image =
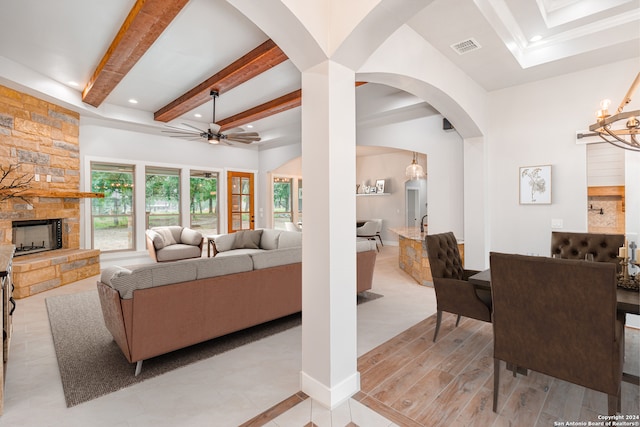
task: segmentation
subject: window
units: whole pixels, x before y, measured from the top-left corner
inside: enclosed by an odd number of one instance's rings
[[[103,252],[134,249],[134,176],[134,169],[133,165],[98,163],[91,162],[91,187],[93,192],[104,193],[105,198],[96,198],[91,200],[92,222],[92,247]]]
[[[147,216],[146,223],[146,228],[161,226],[180,225],[180,173],[179,169],[174,169],[154,167],[147,167],[145,178],[145,208]]]
[[[292,178],[278,177],[273,177],[273,223],[275,229],[285,229],[284,222],[293,222],[292,201]]]
[[[198,230],[204,235],[218,234],[219,227],[218,216],[218,200],[217,196],[218,174],[209,172],[192,170],[190,176],[190,227]]]

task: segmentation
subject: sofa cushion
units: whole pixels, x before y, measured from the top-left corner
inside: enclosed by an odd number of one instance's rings
[[[235,249],[223,252],[221,252],[217,253],[215,257],[227,257],[239,255],[248,255],[256,253],[259,253],[265,251],[262,249],[258,249],[245,248],[241,249]]]
[[[224,234],[217,236],[213,238],[215,246],[217,252],[225,252],[233,249],[235,241],[235,232],[230,234]]]
[[[250,255],[253,262],[253,268],[257,270],[277,266],[302,262],[302,251],[300,247],[292,247],[283,249],[267,250],[257,253],[255,253]]]
[[[195,246],[188,244],[177,243],[172,245],[166,246],[161,250],[156,253],[157,261],[160,262],[173,261],[185,259],[190,258],[198,258],[202,256],[201,250],[199,246]]]
[[[286,231],[281,231],[278,241],[278,249],[283,249],[287,248],[300,247],[302,246],[302,233],[298,232]]]
[[[237,231],[233,247],[233,249],[259,249],[259,245],[262,232],[262,230],[243,230],[241,231]]]
[[[177,243],[181,243],[180,238],[182,231],[183,227],[179,226],[165,226],[161,227],[154,227],[150,229],[160,234],[164,240],[164,246],[172,245]]]
[[[152,287],[153,282],[151,269],[135,271],[122,267],[116,266],[105,268],[101,274],[101,282],[109,286],[119,292],[120,297],[124,299],[128,299],[132,298],[134,290],[148,288]]]
[[[260,241],[260,248],[267,250],[272,250],[278,248],[278,243],[279,237],[281,233],[281,230],[271,229],[262,229],[262,233]]]
[[[203,236],[200,232],[189,228],[184,228],[181,233],[181,243],[189,245],[198,246],[202,243]]]
[[[165,244],[165,241],[163,237],[157,231],[153,230],[146,230],[146,233],[148,237],[152,240],[154,248],[157,250],[164,248]]]
[[[253,269],[253,264],[249,255],[236,255],[230,252],[230,256],[210,258],[203,258],[198,260],[182,261],[183,262],[190,262],[195,264],[197,271],[197,279],[201,279],[210,277],[214,277],[231,274],[250,271]]]

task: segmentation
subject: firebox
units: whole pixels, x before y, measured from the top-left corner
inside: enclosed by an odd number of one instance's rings
[[[62,248],[62,219],[45,219],[41,220],[12,221],[12,229],[13,243],[16,248],[15,255],[17,256],[58,249]]]

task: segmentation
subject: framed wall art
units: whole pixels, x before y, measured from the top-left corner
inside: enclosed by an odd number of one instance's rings
[[[551,165],[542,165],[540,166],[528,166],[519,168],[519,204],[551,204]]]
[[[384,193],[385,187],[385,180],[383,179],[380,179],[376,180],[376,185],[377,193]]]

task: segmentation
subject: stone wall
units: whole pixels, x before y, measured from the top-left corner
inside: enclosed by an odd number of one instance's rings
[[[0,85],[0,165],[6,170],[9,165],[20,165],[16,174],[31,180],[29,184],[30,189],[47,191],[66,190],[78,191],[80,182],[79,129],[79,114],[56,105]],[[0,202],[0,243],[12,243],[11,229],[13,220],[46,219],[63,218],[63,248],[74,249],[79,248],[80,234],[79,226],[80,208],[80,200],[76,198],[25,197],[26,201],[18,198],[9,199]],[[34,179],[36,174],[40,177],[39,183]],[[46,182],[49,175],[51,182]]]
[[[18,220],[49,219],[61,218],[63,232],[62,249],[21,256],[14,259],[13,268],[14,298],[22,298],[98,274],[100,270],[99,258],[100,250],[80,250],[80,198],[55,197],[54,192],[80,191],[79,114],[56,105],[0,85],[0,167],[6,171],[11,164],[20,166],[0,183],[0,189],[16,178],[21,182],[28,182],[27,191],[35,192],[36,196],[25,194],[23,199],[15,197],[0,201],[0,244],[12,244],[12,222]]]

